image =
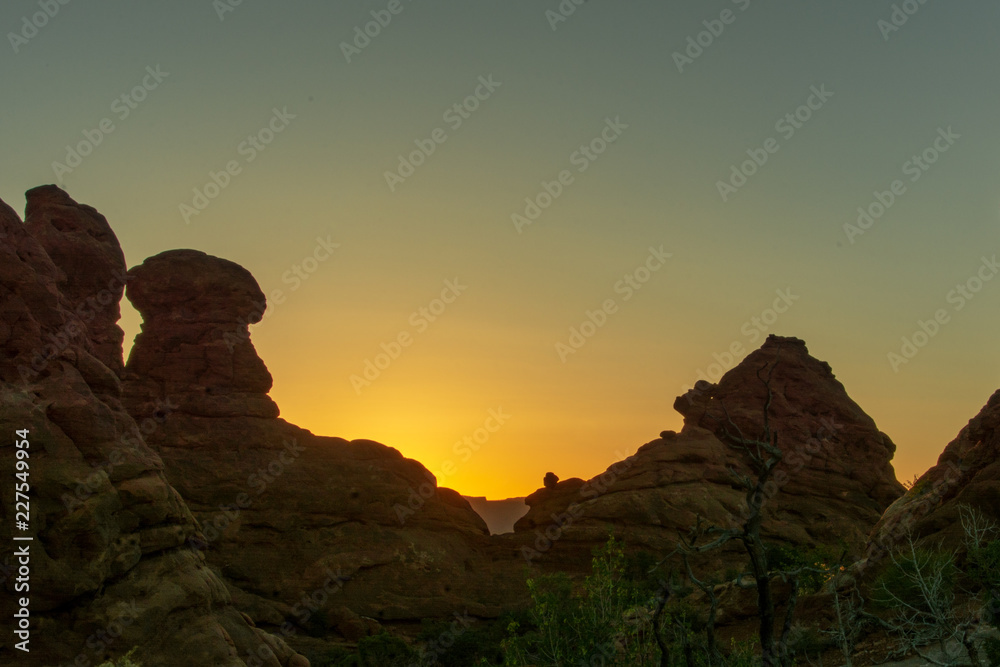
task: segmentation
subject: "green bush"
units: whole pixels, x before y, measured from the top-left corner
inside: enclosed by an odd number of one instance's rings
[[[132,660],[132,656],[137,649],[137,647],[133,647],[128,653],[120,658],[116,661],[106,661],[97,667],[142,667],[140,663]]]
[[[1000,540],[995,540],[981,547],[970,547],[968,554],[968,574],[970,578],[982,587],[982,596],[985,614],[985,620],[995,625],[1000,621],[1000,614],[998,610],[1000,606]]]
[[[953,601],[957,571],[953,554],[939,552],[917,547],[903,551],[887,565],[876,579],[871,599],[876,606],[883,609],[896,609],[907,607],[923,613],[931,613],[935,611],[932,607]],[[932,581],[936,584],[932,596],[922,589],[922,582]]]
[[[910,492],[915,496],[920,496],[925,494],[930,486],[930,477],[925,477],[927,478],[919,479],[915,478],[910,487]]]
[[[649,594],[626,575],[628,562],[622,543],[613,538],[597,552],[592,562],[592,574],[587,577],[581,589],[576,591],[568,575],[561,573],[540,576],[527,582],[532,604],[525,624],[515,620],[508,624],[508,638],[502,642],[505,665],[627,665],[631,667],[650,663],[658,653],[652,634],[652,610],[649,605]]]
[[[748,640],[740,642],[732,640],[729,654],[725,662],[726,667],[758,667],[761,661],[758,655],[760,644],[758,638],[754,637]]]
[[[646,551],[639,551],[634,554],[626,555],[624,565],[624,577],[635,589],[637,593],[643,594],[651,597],[659,593],[662,587],[661,577],[652,573],[661,559],[654,554]]]
[[[782,571],[789,572],[798,570],[802,568],[808,568],[799,574],[800,593],[808,594],[815,593],[822,589],[823,585],[832,578],[840,564],[835,548],[823,545],[810,549],[806,549],[779,544],[767,545],[766,553],[769,569],[773,571]]]

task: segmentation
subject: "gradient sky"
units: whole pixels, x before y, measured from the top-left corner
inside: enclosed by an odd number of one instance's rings
[[[100,135],[101,143],[60,181],[72,196],[109,217],[131,266],[165,249],[192,247],[238,262],[283,299],[251,333],[272,374],[282,416],[319,434],[380,440],[423,462],[446,487],[493,498],[527,494],[539,486],[545,472],[590,478],[665,430],[681,427],[672,400],[733,345],[748,353],[763,341],[746,335],[784,289],[798,298],[766,331],[803,338],[898,446],[894,464],[900,480],[924,471],[1000,384],[996,335],[1000,280],[986,282],[971,299],[948,294],[999,252],[1000,170],[999,4],[991,1],[904,3],[914,14],[892,31],[893,2],[587,2],[557,23],[558,2],[401,1],[389,23],[349,63],[342,46],[391,2],[125,2],[69,2],[35,32],[24,27],[46,2],[9,0],[0,6],[1,198],[21,210],[25,189],[58,180],[53,162],[66,163],[67,147]],[[906,191],[862,234],[849,238],[844,227],[898,178]],[[717,185],[771,137],[778,150],[724,202]],[[384,175],[439,128],[446,139],[405,181],[390,188]],[[893,369],[887,357],[940,309],[948,319],[908,363]],[[562,360],[556,346],[610,298],[617,308],[579,350]],[[511,219],[565,169],[573,179],[532,224],[517,228]],[[233,160],[240,172],[188,223],[179,209]],[[359,392],[350,379],[404,331],[413,342]],[[660,247],[671,255],[628,300],[622,281]],[[295,116],[252,161],[244,140],[269,126],[275,109]],[[833,93],[793,133],[775,123],[808,102],[813,87]],[[481,77],[500,83],[457,128],[452,107],[476,92]],[[949,129],[958,137],[916,181],[911,163]],[[575,152],[601,135],[609,119],[627,125],[593,162]],[[704,30],[703,52],[679,69],[675,56]],[[434,299],[454,279],[467,288],[441,311]],[[125,303],[122,325],[130,342],[140,319]],[[319,239],[339,245],[326,261],[312,263]],[[498,408],[507,416],[494,433],[479,432]],[[141,102],[115,101],[145,81]],[[423,329],[421,306],[441,313]],[[454,444],[479,435],[478,452]]]

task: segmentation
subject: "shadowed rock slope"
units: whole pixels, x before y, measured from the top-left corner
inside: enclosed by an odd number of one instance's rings
[[[888,508],[872,532],[865,565],[872,565],[903,540],[909,531],[916,539],[960,549],[964,542],[960,509],[964,504],[979,511],[989,519],[1000,524],[1000,417],[1000,389],[989,398],[978,415],[967,424],[941,454],[936,465],[923,474],[906,493]]]
[[[397,450],[371,441],[320,437],[278,418],[278,408],[267,395],[273,380],[249,339],[248,325],[260,321],[266,305],[264,296],[251,274],[235,263],[192,250],[175,250],[156,255],[129,271],[127,295],[144,319],[126,367],[125,402],[135,419],[153,418],[162,404],[175,406],[148,440],[164,461],[166,473],[205,529],[205,541],[197,545],[231,585],[235,598],[257,623],[276,628],[289,623],[301,635],[359,637],[371,631],[376,622],[407,622],[465,612],[473,616],[496,616],[502,598],[488,571],[488,533],[485,523],[455,491],[437,487],[434,478],[420,463],[403,457]]]
[[[775,472],[765,505],[763,533],[773,540],[807,548],[821,545],[856,555],[863,550],[867,535],[885,509],[904,492],[889,464],[896,446],[848,395],[827,364],[812,358],[800,339],[770,336],[765,343],[722,377],[717,385],[703,382],[676,400],[673,407],[685,417],[681,432],[667,432],[591,480],[570,479],[528,495],[529,513],[516,524],[515,540],[526,558],[548,567],[568,560],[585,569],[590,549],[606,540],[612,530],[634,547],[663,555],[699,520],[727,528],[745,515],[745,492],[736,483],[729,469],[749,473],[747,456],[722,440],[724,426],[753,438],[761,434],[767,389],[756,374],[776,364],[771,381],[770,426],[777,432],[784,459]],[[729,548],[699,557],[703,568],[716,570],[745,560],[740,546],[731,542]]]
[[[278,638],[254,628],[232,604],[230,594],[197,551],[186,547],[186,539],[198,536],[198,527],[183,500],[164,478],[162,460],[144,443],[142,432],[157,428],[155,419],[138,425],[121,404],[122,333],[117,324],[126,268],[121,249],[106,220],[92,208],[79,205],[54,185],[28,191],[26,223],[7,205],[0,201],[0,408],[0,477],[15,481],[19,451],[27,451],[30,515],[27,529],[15,533],[33,540],[4,544],[0,578],[6,593],[0,599],[0,615],[11,620],[17,598],[30,597],[31,636],[28,654],[13,647],[19,639],[8,631],[0,641],[0,664],[36,665],[95,664],[138,645],[136,657],[147,667],[177,667],[195,665],[243,666],[252,654],[269,667],[303,667],[309,664]],[[8,488],[0,497],[3,526],[14,527],[18,509]],[[15,588],[25,582],[12,551],[26,546],[30,553],[30,589]],[[19,430],[27,430],[29,447],[20,447]]]

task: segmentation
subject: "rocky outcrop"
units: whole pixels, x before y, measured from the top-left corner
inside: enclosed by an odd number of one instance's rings
[[[515,525],[525,557],[540,563],[569,560],[585,568],[587,549],[605,540],[612,530],[636,548],[659,554],[670,552],[681,536],[700,520],[722,527],[734,526],[746,515],[745,492],[735,481],[730,469],[749,474],[747,454],[728,442],[724,430],[755,438],[762,432],[768,373],[772,397],[768,414],[771,428],[777,432],[783,457],[767,489],[763,531],[770,540],[807,548],[822,546],[859,555],[868,533],[886,507],[904,492],[889,464],[896,446],[848,395],[827,364],[811,357],[801,339],[772,337],[714,384],[702,382],[675,401],[674,406],[685,418],[681,432],[666,432],[591,480],[570,479],[528,495],[529,513]],[[705,569],[719,570],[738,558],[745,561],[737,544],[704,558]]]
[[[14,648],[18,639],[8,632],[0,646],[0,664],[38,665],[95,664],[139,646],[136,656],[147,667],[203,665],[245,666],[253,654],[261,665],[299,667],[309,664],[280,639],[253,627],[235,607],[225,586],[186,541],[199,536],[198,527],[183,500],[164,478],[161,459],[144,443],[143,433],[158,428],[158,420],[136,423],[121,405],[121,332],[116,325],[124,264],[120,246],[103,217],[52,185],[29,191],[26,225],[8,205],[0,202],[0,388],[0,477],[24,483],[31,514],[26,523],[10,492],[0,495],[0,512],[5,526],[17,527],[16,536],[32,539],[4,543],[0,613],[11,620],[21,597],[29,597],[30,625],[29,654]],[[24,549],[28,550],[26,582]]]
[[[302,667],[309,662],[289,646],[309,651],[332,639],[356,640],[386,624],[412,628],[422,619],[461,615],[491,617],[525,599],[525,567],[588,572],[593,548],[615,533],[633,549],[664,555],[699,520],[727,528],[745,516],[745,498],[731,471],[748,472],[748,457],[726,433],[759,434],[770,386],[769,419],[785,457],[767,490],[763,531],[770,540],[803,547],[824,545],[858,555],[881,513],[903,493],[890,464],[895,446],[848,395],[826,364],[811,357],[800,339],[773,337],[715,384],[701,383],[674,402],[685,423],[680,433],[666,432],[591,480],[547,478],[546,485],[524,500],[530,508],[510,534],[490,536],[484,522],[458,493],[439,487],[426,467],[377,442],[317,436],[283,420],[268,394],[273,380],[251,343],[249,326],[261,321],[267,301],[251,274],[235,263],[189,249],[157,254],[126,273],[121,249],[105,218],[52,185],[29,191],[26,222],[0,201],[0,425],[6,433],[28,430],[32,515],[22,536],[31,537],[31,619],[39,640],[25,664],[69,664],[82,654],[91,665],[135,646],[145,667],[191,665]],[[925,477],[936,501],[917,505],[913,490],[886,513],[874,535],[894,534],[908,515],[922,535],[951,535],[957,505],[966,502],[986,511],[998,505],[996,422],[1000,421],[1000,398],[994,396]],[[127,364],[122,364],[119,300],[124,289],[144,320]],[[18,572],[10,548],[4,547],[0,570],[6,592],[0,612],[12,618]],[[706,557],[700,568],[718,571],[746,560],[736,543]],[[0,475],[14,479],[20,440],[0,439]],[[5,525],[15,525],[17,509],[4,494],[0,506]],[[0,647],[0,664],[17,662],[7,639]]]
[[[890,550],[901,543],[909,534],[920,541],[961,549],[964,545],[962,521],[962,506],[977,510],[990,520],[1000,525],[1000,389],[989,400],[977,416],[972,419],[946,447],[935,465],[922,475],[905,494],[889,507],[871,533],[864,566],[874,565]]]
[[[106,366],[117,374],[121,373],[123,365],[122,353],[123,333],[117,323],[120,317],[120,302],[125,288],[126,266],[124,255],[114,233],[105,217],[89,206],[78,204],[57,186],[49,185],[32,189],[26,193],[27,201],[25,223],[28,231],[40,244],[58,270],[57,285],[73,312],[87,324],[87,337],[91,342],[94,355]]]
[[[397,450],[371,441],[320,437],[278,418],[278,408],[267,395],[272,379],[250,341],[248,325],[260,321],[266,304],[257,283],[247,271],[232,262],[191,250],[174,250],[152,257],[129,271],[127,295],[144,319],[126,367],[125,393],[128,410],[138,420],[155,418],[159,405],[175,406],[148,439],[164,462],[167,477],[180,492],[204,528],[205,540],[192,542],[221,573],[256,624],[293,630],[297,639],[303,635],[357,637],[370,630],[372,622],[407,622],[465,612],[475,616],[496,616],[501,601],[486,570],[488,533],[485,523],[456,492],[439,487],[423,465],[403,457]]]
[[[755,436],[761,432],[768,390],[761,378],[766,378],[772,364],[775,368],[770,380],[771,399],[768,414],[771,430],[777,432],[784,459],[775,474],[777,492],[771,500],[773,514],[786,526],[800,525],[812,539],[831,544],[843,538],[853,551],[864,544],[867,533],[885,509],[904,492],[890,463],[896,447],[889,437],[878,429],[874,421],[850,398],[827,364],[810,356],[803,340],[770,335],[762,347],[722,377],[717,385],[693,389],[675,401],[675,408],[685,416],[685,425],[696,424],[723,439],[725,429]]]
[[[261,320],[266,305],[264,296],[251,274],[237,264],[192,250],[176,250],[152,257],[129,272],[128,298],[145,319],[129,359],[129,402],[134,407],[136,397],[175,401],[178,413],[211,418],[277,418],[279,407],[266,395],[272,384],[272,378],[250,342],[248,326]],[[143,416],[151,413],[146,405]]]

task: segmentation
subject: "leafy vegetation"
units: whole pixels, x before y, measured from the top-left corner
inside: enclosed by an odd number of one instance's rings
[[[838,557],[835,549],[826,545],[806,549],[780,544],[778,545],[769,545],[766,549],[768,565],[772,571],[797,572],[800,592],[807,594],[818,592],[834,577],[837,571],[844,569],[840,562],[846,552],[845,548]]]
[[[99,665],[98,667],[142,667],[141,663],[132,660],[133,655],[138,647],[134,647],[125,655],[120,658],[116,661],[107,661]]]
[[[659,667],[666,664],[693,667],[761,667],[764,663],[759,637],[712,648],[704,588],[685,584],[677,574],[656,574],[663,563],[648,553],[626,554],[624,542],[612,537],[593,554],[591,574],[580,583],[564,573],[542,575],[527,581],[532,603],[527,610],[508,614],[495,622],[461,627],[447,621],[426,622],[417,640],[412,643],[385,633],[362,639],[354,653],[339,648],[311,659],[314,667],[382,667],[439,665],[443,667]],[[974,653],[983,664],[1000,665],[1000,640],[986,638],[971,642],[977,619],[996,624],[1000,581],[1000,539],[995,526],[967,508],[963,510],[967,558],[959,564],[955,553],[920,547],[910,540],[892,555],[865,600],[858,590],[836,591],[833,577],[842,570],[843,547],[823,546],[805,549],[782,545],[766,546],[767,566],[776,578],[796,572],[802,592],[833,592],[834,627],[823,629],[807,628],[787,618],[778,660],[785,664],[822,664],[822,653],[840,647],[844,664],[850,667],[856,641],[878,625],[897,638],[895,655],[922,651],[929,644],[957,640],[961,648],[939,664],[958,664]],[[728,569],[725,580],[746,579],[746,573]],[[983,605],[972,613],[959,601],[978,600]],[[133,667],[130,661],[100,667]],[[656,629],[664,641],[665,657],[658,643]],[[720,584],[706,577],[709,586]]]
[[[527,624],[512,621],[507,628],[509,636],[503,643],[504,666],[535,665],[638,665],[649,664],[658,653],[651,629],[653,611],[640,585],[626,577],[627,562],[622,543],[613,538],[597,552],[592,562],[593,571],[578,592],[566,573],[540,576],[527,582],[532,601]]]
[[[908,536],[901,548],[890,555],[890,562],[878,578],[872,597],[874,603],[889,613],[883,618],[865,614],[898,638],[897,655],[913,652],[936,665],[957,665],[967,661],[980,666],[984,656],[996,664],[996,644],[991,641],[980,642],[977,636],[984,625],[996,623],[996,599],[1000,581],[1000,541],[994,539],[998,533],[996,525],[975,509],[963,505],[960,514],[966,548],[965,571],[959,570],[958,551],[934,550],[917,546],[912,536]],[[941,655],[931,661],[923,649],[929,645],[937,645]],[[979,608],[972,602],[979,598]],[[956,651],[952,648],[956,644],[962,648]]]
[[[664,586],[665,581],[649,576],[656,560],[642,553],[630,558],[624,555],[624,544],[612,537],[596,554],[592,562],[592,573],[579,587],[564,573],[545,575],[528,581],[532,604],[525,619],[509,622],[508,637],[501,643],[505,667],[601,665],[623,667],[653,667],[666,664],[700,667],[756,667],[761,664],[759,639],[730,643],[727,650],[712,651],[704,633],[707,628],[705,617],[687,599],[693,588],[683,588],[675,582],[669,588],[676,593],[669,600],[658,597],[655,592]],[[814,656],[833,644],[816,631],[797,627],[790,634],[788,653],[798,657]],[[787,548],[775,552],[777,562],[814,565],[827,556],[828,550],[798,551]],[[656,609],[662,605],[659,623],[667,654],[665,662],[655,636]]]
[[[957,574],[953,555],[918,547],[910,543],[907,548],[892,556],[892,561],[876,579],[872,600],[878,608],[885,610],[908,608],[921,615],[937,613],[953,601]]]

